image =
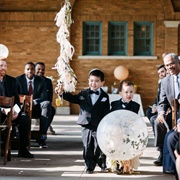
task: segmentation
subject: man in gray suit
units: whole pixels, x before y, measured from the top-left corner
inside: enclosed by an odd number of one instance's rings
[[[179,59],[177,55],[173,53],[170,53],[166,55],[163,60],[166,68],[169,73],[166,77],[162,79],[161,83],[161,87],[160,98],[158,109],[158,115],[157,120],[162,129],[162,131],[167,131],[165,124],[166,124],[166,117],[165,119],[166,114],[165,113],[169,107],[172,107],[172,98],[177,99],[180,92],[180,88],[177,86],[180,86],[180,64]],[[173,161],[175,162],[174,149],[175,151],[175,145],[178,139],[178,133],[175,129],[172,133],[170,133],[167,139],[167,144],[170,155]],[[164,143],[164,137],[161,137],[157,140],[163,145]],[[177,82],[176,80],[177,78]]]

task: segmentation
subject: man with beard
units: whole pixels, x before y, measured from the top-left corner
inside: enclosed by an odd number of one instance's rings
[[[46,83],[47,91],[47,98],[49,102],[50,100],[51,106],[51,116],[48,127],[50,127],[51,132],[54,134],[55,134],[55,132],[51,126],[50,125],[54,117],[55,113],[55,109],[52,105],[53,95],[53,88],[52,81],[48,78],[44,76],[45,74],[45,64],[42,62],[37,62],[35,65],[35,73],[36,75],[44,78]]]
[[[14,110],[13,113],[13,123],[17,124],[18,125],[20,138],[18,154],[19,157],[29,158],[33,158],[34,156],[34,155],[30,153],[28,149],[29,143],[29,139],[28,134],[30,127],[30,120],[27,114],[21,113],[21,111],[18,115]],[[16,83],[17,83],[15,78],[10,76],[6,74],[7,72],[7,65],[6,60],[2,59],[0,59],[0,96],[10,97],[14,96],[15,100],[14,99],[14,104],[16,104],[20,106],[19,98],[16,87]],[[7,116],[6,112],[6,108],[2,107],[0,107],[0,123],[3,123],[5,120]]]

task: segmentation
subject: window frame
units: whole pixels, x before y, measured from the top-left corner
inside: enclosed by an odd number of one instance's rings
[[[122,21],[121,22],[117,21],[110,21],[108,24],[108,55],[127,55],[128,41],[128,22]],[[115,25],[123,25],[125,30],[124,31],[124,51],[112,51],[111,48],[111,44],[112,36],[111,38],[112,26]],[[119,39],[121,39],[121,37],[116,38]]]
[[[134,22],[134,56],[145,56],[149,55],[149,56],[153,55],[153,32],[154,34],[153,29],[153,22]],[[150,28],[150,34],[149,36],[151,37],[147,38],[136,38],[137,29],[137,25],[138,27],[139,25],[144,26],[142,25],[149,26]],[[144,40],[142,39],[147,40],[149,39],[150,43],[149,44],[149,51],[138,51],[136,47],[137,47],[137,40]]]
[[[102,51],[102,22],[98,21],[96,21],[90,22],[86,21],[84,22],[83,23],[83,55],[101,55]],[[86,40],[87,42],[86,30],[88,25],[89,26],[92,25],[99,26],[99,34],[98,38],[99,40],[99,44],[98,51],[88,51],[86,50],[87,44]],[[90,38],[91,40],[91,37]]]

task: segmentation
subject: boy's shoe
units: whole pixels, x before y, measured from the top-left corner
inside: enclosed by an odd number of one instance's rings
[[[39,143],[39,147],[42,148],[48,148],[48,147],[46,143],[46,136],[42,135],[40,138]]]
[[[93,174],[93,171],[91,170],[86,170],[86,174]]]
[[[107,168],[101,168],[101,172],[104,173],[105,173],[109,172]]]

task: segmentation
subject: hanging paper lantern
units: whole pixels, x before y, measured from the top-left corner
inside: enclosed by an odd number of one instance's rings
[[[9,50],[8,49],[5,45],[1,44],[0,45],[0,59],[6,59],[7,58],[9,54]]]
[[[121,81],[126,79],[129,75],[129,73],[128,69],[123,66],[119,66],[115,68],[114,73],[115,78]]]

